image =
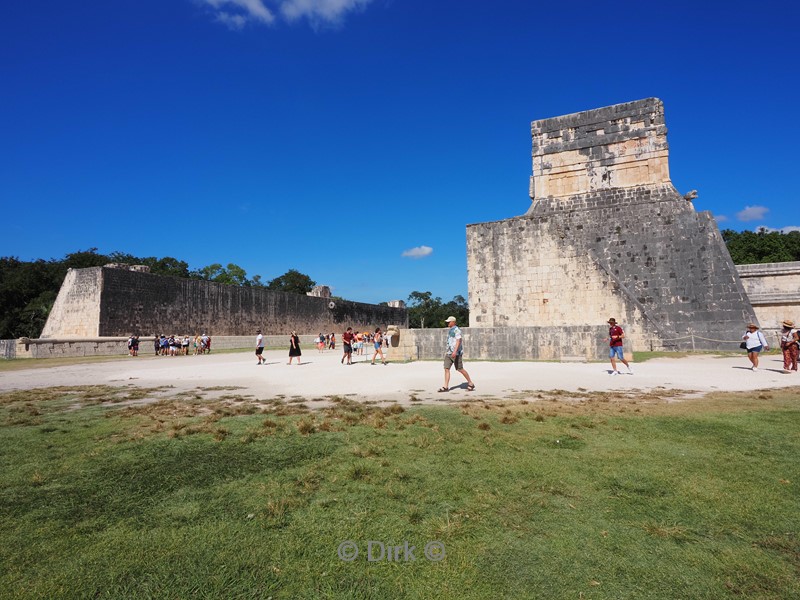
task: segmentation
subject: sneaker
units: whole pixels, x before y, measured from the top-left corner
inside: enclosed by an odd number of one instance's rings
[[[757,367],[753,367],[750,369],[754,372],[757,372],[758,370],[758,368]]]
[[[628,367],[628,373],[629,375],[633,375],[634,373],[630,367]]]
[[[619,375],[620,374],[619,372],[615,370],[616,371],[612,371],[611,374],[613,376]]]

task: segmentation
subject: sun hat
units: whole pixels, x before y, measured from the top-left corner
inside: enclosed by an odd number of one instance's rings
[[[759,326],[753,323],[749,323],[747,326],[747,328],[750,328],[759,329]]]
[[[607,322],[610,324],[616,324],[616,322],[615,318],[609,318],[609,320]]]
[[[793,328],[794,326],[794,322],[790,320],[784,320],[782,323],[783,326],[789,328]]]
[[[451,322],[455,322],[456,320],[457,319],[453,316],[449,316],[445,321],[447,323]]]

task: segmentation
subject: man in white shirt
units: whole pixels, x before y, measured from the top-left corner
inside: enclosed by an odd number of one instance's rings
[[[258,331],[257,329],[256,348],[255,353],[257,357],[258,361],[257,365],[266,364],[266,359],[262,355],[264,348],[264,342],[262,333],[260,329]]]

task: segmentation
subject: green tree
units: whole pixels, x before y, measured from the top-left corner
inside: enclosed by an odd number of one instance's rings
[[[65,268],[82,268],[102,266],[112,261],[109,256],[97,253],[97,248],[91,248],[85,251],[78,251],[73,253],[67,254],[63,262]]]
[[[442,318],[445,319],[449,316],[453,316],[457,318],[457,323],[463,326],[467,326],[469,323],[469,308],[466,299],[460,295],[456,295],[454,298],[443,306],[444,312],[448,313]]]
[[[306,294],[312,290],[316,284],[310,277],[294,269],[290,269],[284,274],[269,281],[267,285],[267,289],[275,291],[279,291],[302,294]]]
[[[161,275],[188,278],[193,277],[189,269],[188,263],[172,257],[156,258],[158,257],[137,257],[127,253],[117,252],[112,252],[109,257],[111,263],[120,263],[132,265],[145,265],[149,267],[151,273]]]
[[[246,272],[243,268],[230,262],[225,268],[220,263],[215,263],[199,269],[192,275],[200,279],[230,285],[245,286],[260,285],[260,276],[256,276],[257,280],[255,282],[248,279]]]
[[[31,262],[24,262],[15,257],[2,257],[0,261],[0,338],[9,339],[24,337],[38,337],[41,332],[67,270],[65,261],[49,261],[39,260]],[[77,257],[71,254],[79,264],[86,256]]]
[[[444,303],[441,298],[432,296],[431,292],[427,291],[423,292],[415,291],[409,295],[408,300],[409,328],[429,328],[446,327],[445,320],[448,316],[455,316],[458,323],[465,327],[469,321],[469,312],[467,303],[463,296],[457,295],[451,301]]]
[[[722,236],[735,264],[751,264],[777,262],[800,261],[800,232],[794,231],[787,233],[776,231],[767,232],[763,227],[756,232],[750,231],[738,232],[728,229],[722,231]]]

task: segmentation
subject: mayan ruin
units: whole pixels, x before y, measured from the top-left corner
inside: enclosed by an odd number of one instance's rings
[[[566,327],[595,326],[614,314],[628,325],[628,336],[634,347],[665,349],[715,349],[727,347],[740,336],[741,324],[756,316],[711,213],[695,211],[691,201],[673,187],[669,174],[667,132],[663,102],[652,98],[532,122],[533,171],[530,188],[531,206],[522,216],[496,222],[474,224],[467,227],[470,328],[535,327],[545,331]]]

